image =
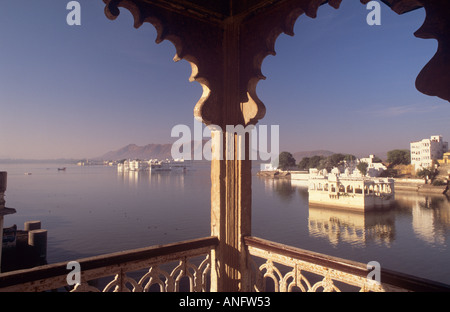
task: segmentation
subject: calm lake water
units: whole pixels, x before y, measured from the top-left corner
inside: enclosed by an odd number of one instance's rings
[[[118,173],[115,167],[91,166],[82,167],[66,165],[67,171],[57,171],[59,165],[41,164],[0,165],[0,171],[8,171],[8,185],[5,198],[8,207],[16,208],[17,214],[5,216],[5,227],[15,224],[22,230],[25,221],[40,220],[43,228],[48,230],[48,242],[47,259],[49,263],[74,260],[84,257],[159,244],[171,243],[210,235],[210,169],[208,163],[196,165],[186,172],[168,172],[162,173],[134,172]],[[313,251],[362,262],[377,261],[385,268],[450,284],[450,199],[446,196],[421,195],[414,193],[396,193],[396,206],[389,211],[361,214],[318,208],[309,208],[307,187],[286,181],[257,178],[255,166],[253,181],[252,231],[255,236]]]

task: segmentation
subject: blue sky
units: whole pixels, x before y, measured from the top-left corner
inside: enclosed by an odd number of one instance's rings
[[[187,61],[173,62],[175,50],[171,42],[155,43],[156,32],[152,25],[146,23],[140,29],[134,29],[131,14],[123,8],[117,20],[111,21],[105,17],[103,0],[81,0],[81,26],[68,26],[66,21],[68,1],[38,0],[3,2],[0,16],[0,158],[74,158],[95,157],[128,144],[171,143],[177,139],[170,136],[172,127],[178,124],[193,126],[193,109],[201,94],[200,84],[188,81],[191,71]],[[296,22],[294,37],[281,34],[276,43],[277,56],[268,56],[264,61],[262,70],[267,79],[257,84],[258,95],[267,107],[266,117],[259,123],[263,125],[280,125],[280,149],[294,152],[320,149],[357,154],[381,153],[394,148],[409,148],[409,142],[439,134],[450,140],[450,102],[424,95],[415,90],[415,77],[436,51],[437,41],[416,38],[412,34],[422,25],[425,15],[423,9],[399,16],[382,3],[381,26],[369,26],[366,22],[368,10],[356,0],[344,0],[338,11],[326,5],[320,7],[316,20],[302,15]]]

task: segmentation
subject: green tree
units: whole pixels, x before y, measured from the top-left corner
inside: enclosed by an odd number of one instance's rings
[[[418,170],[416,174],[417,176],[423,178],[426,182],[429,178],[432,182],[436,176],[438,172],[436,172],[438,171],[431,168],[423,168],[419,170]]]
[[[316,168],[318,167],[320,162],[324,157],[322,156],[314,155],[316,156],[312,156],[309,161],[309,168]]]
[[[289,168],[290,167],[295,166],[296,161],[295,160],[295,159],[291,153],[284,151],[282,152],[281,152],[278,158],[278,168],[285,170]]]
[[[398,175],[398,171],[395,169],[391,167],[388,167],[388,168],[380,173],[379,177],[397,177]]]
[[[326,157],[321,159],[318,166],[317,165],[317,169],[321,170],[326,169],[327,171],[331,171],[335,166],[335,163],[331,157]]]
[[[344,158],[345,161],[349,162],[354,161],[356,160],[356,156],[355,156],[351,154],[346,154]]]
[[[365,162],[359,162],[356,167],[360,171],[363,176],[365,176],[367,173],[368,164]]]
[[[410,164],[410,152],[409,150],[405,150],[395,149],[396,150],[392,150],[387,153],[387,161],[392,165],[398,165],[402,164],[406,165]]]
[[[338,154],[334,154],[328,157],[330,163],[332,167],[335,167],[339,165],[344,161],[346,156],[344,154],[336,153]]]
[[[316,168],[320,170],[325,169],[329,171],[335,167],[342,165],[344,161],[350,162],[356,160],[356,156],[349,154],[344,154],[336,153],[338,154],[333,154],[327,157],[321,156],[316,155],[311,157],[304,157],[298,164],[298,168],[304,170],[312,168]]]
[[[298,168],[304,170],[312,168],[318,168],[320,163],[323,159],[326,159],[322,156],[320,156],[314,155],[316,156],[308,157],[304,157],[298,164]]]
[[[308,157],[304,157],[298,164],[298,168],[302,170],[308,169],[310,168],[309,164],[310,162],[310,158]]]

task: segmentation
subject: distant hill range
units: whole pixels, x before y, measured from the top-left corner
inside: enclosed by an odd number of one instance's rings
[[[173,144],[148,144],[144,146],[139,146],[135,144],[130,144],[115,151],[111,151],[95,159],[108,160],[135,159],[172,159],[171,150]],[[203,142],[191,142],[191,150],[192,156],[196,149],[201,148]],[[206,142],[208,141],[204,141],[203,144]]]
[[[117,150],[108,152],[101,156],[94,158],[100,160],[110,160],[133,159],[172,159],[171,150],[173,145],[169,143],[167,144],[148,144],[144,146],[139,146],[135,144],[130,144]],[[336,153],[328,150],[327,150],[314,150],[310,151],[304,151],[292,153],[293,156],[297,162],[301,161],[304,157],[321,156],[327,157]],[[209,140],[205,140],[202,142],[191,142],[191,148],[192,160],[195,151],[201,148]],[[358,157],[368,157],[368,155],[354,155]],[[382,153],[379,153],[380,157],[386,156]]]
[[[117,150],[112,151],[108,152],[103,155],[96,157],[96,159],[107,160],[136,159],[161,159],[172,158],[171,152],[172,144],[148,144],[144,146],[139,146],[135,144],[130,144]],[[298,161],[305,157],[311,157],[316,155],[323,156],[329,156],[335,153],[327,150],[315,150],[313,151],[306,151],[293,153],[294,158]],[[191,151],[193,156],[194,151],[200,148],[209,141],[205,140],[202,142],[191,142]]]

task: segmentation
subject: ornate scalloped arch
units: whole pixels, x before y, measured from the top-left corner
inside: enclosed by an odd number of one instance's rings
[[[119,8],[124,8],[130,11],[134,18],[134,27],[138,28],[145,22],[152,24],[157,32],[156,44],[168,39],[175,46],[176,52],[174,61],[185,59],[191,64],[192,72],[189,81],[196,81],[201,85],[203,92],[194,109],[194,116],[207,125],[214,124],[222,126],[229,124],[255,124],[264,117],[266,109],[263,103],[258,97],[256,90],[259,81],[265,79],[261,71],[262,62],[269,55],[275,55],[275,42],[281,33],[293,36],[295,23],[302,14],[315,19],[319,7],[326,3],[337,9],[342,0],[288,0],[276,2],[267,1],[265,6],[220,20],[206,17],[162,0],[149,1],[127,0],[102,0],[106,3],[105,12],[106,16],[114,21],[120,13]],[[438,52],[417,77],[416,87],[425,94],[439,96],[450,101],[448,61],[448,45],[442,43],[448,41],[450,27],[439,27],[430,21],[430,15],[441,16],[441,20],[446,20],[439,8],[450,5],[442,0],[436,0],[435,4],[424,3],[427,13],[427,18],[423,26],[416,32],[416,36],[424,38],[436,38],[439,42]],[[230,103],[225,104],[223,99],[229,90],[223,89],[224,81],[234,79],[238,80],[238,98],[233,105],[239,106],[225,109]],[[397,0],[392,9],[399,11],[403,0]],[[230,75],[229,69],[237,65],[238,75]],[[437,76],[443,79],[432,80]],[[228,34],[230,28],[234,33]],[[363,4],[369,0],[361,0]],[[422,0],[414,0],[420,4]],[[230,40],[238,40],[230,44]],[[238,49],[235,54],[233,49]]]

